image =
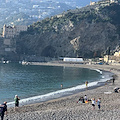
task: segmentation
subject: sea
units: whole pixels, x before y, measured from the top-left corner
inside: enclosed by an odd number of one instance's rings
[[[2,103],[5,101],[9,102],[7,103],[8,107],[13,107],[14,105],[14,96],[17,95],[20,97],[20,106],[35,103],[46,101],[53,99],[59,98],[65,96],[71,95],[81,91],[85,90],[86,86],[85,85],[85,81],[88,81],[88,88],[93,88],[97,86],[99,86],[105,83],[106,81],[111,79],[113,74],[109,72],[96,69],[79,68],[75,67],[54,66],[50,66],[30,65],[22,65],[18,63],[10,63],[8,64],[0,64],[0,103]],[[62,83],[63,87],[61,89],[61,85]]]

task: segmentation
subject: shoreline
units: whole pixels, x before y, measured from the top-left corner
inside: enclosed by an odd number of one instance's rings
[[[14,112],[14,108],[9,108],[8,110],[8,114],[7,118],[13,120],[17,119],[16,118],[16,116],[18,120],[29,120],[31,117],[31,120],[36,118],[36,120],[53,120],[54,118],[58,120],[64,118],[66,115],[66,119],[64,120],[68,120],[71,112],[69,111],[72,111],[72,116],[69,118],[73,119],[78,120],[83,116],[80,113],[83,113],[83,115],[85,115],[85,119],[82,120],[89,120],[92,119],[95,120],[91,117],[90,117],[91,109],[91,104],[78,104],[77,101],[78,100],[80,96],[84,96],[86,94],[88,97],[90,99],[94,97],[97,99],[99,97],[101,97],[102,102],[101,104],[103,111],[99,111],[100,112],[107,114],[106,111],[108,111],[109,106],[113,105],[111,106],[114,108],[110,110],[116,111],[115,110],[114,107],[118,108],[116,106],[116,104],[112,104],[113,100],[113,98],[117,98],[115,100],[117,99],[117,103],[120,98],[119,95],[119,93],[114,93],[113,90],[113,88],[119,85],[120,85],[120,81],[118,80],[120,77],[119,71],[117,71],[118,67],[119,66],[101,65],[91,65],[67,64],[43,63],[36,64],[39,65],[49,65],[58,66],[75,67],[79,67],[93,69],[99,69],[107,71],[110,71],[118,76],[115,81],[115,82],[114,86],[109,80],[109,84],[107,84],[103,86],[97,87],[93,89],[89,89],[72,95],[59,98],[51,100],[44,102],[23,106],[19,108],[19,112]],[[95,118],[96,120],[100,120],[104,118],[106,116],[102,116],[102,118]],[[91,113],[94,114],[94,113],[95,112],[97,115],[98,113],[98,110]],[[105,94],[105,92],[112,92],[111,94]],[[117,111],[117,115],[119,119],[120,118],[120,114],[119,115]],[[53,117],[49,115],[52,113],[54,113]],[[78,111],[81,112],[77,115]],[[110,119],[110,116],[107,115],[109,119]],[[76,114],[77,116],[78,117],[74,117]],[[83,111],[86,113],[87,114],[84,114]],[[97,110],[97,106],[96,104],[96,108]],[[119,111],[120,109],[116,109]],[[89,119],[87,118],[89,117],[91,118]],[[85,112],[86,110],[87,112],[87,113]],[[119,104],[120,106],[120,101]],[[23,116],[22,118],[20,117]],[[108,97],[109,95],[109,99]],[[107,118],[106,120],[108,120]],[[110,100],[107,100],[108,99]],[[62,113],[64,114],[61,114]]]
[[[52,100],[59,98],[65,97],[75,94],[82,92],[86,90],[86,87],[84,83],[83,84],[79,84],[75,86],[67,87],[69,88],[59,89],[58,90],[51,92],[49,92],[45,94],[35,96],[29,97],[24,98],[20,100],[20,107],[25,106],[23,105],[28,105],[38,103],[44,102]],[[104,85],[106,82],[111,80],[113,75],[112,73],[105,71],[97,69],[89,69],[92,70],[97,71],[99,73],[103,76],[104,76],[104,78],[98,79],[95,81],[89,82],[88,87],[89,91],[91,89],[94,89],[101,86],[105,86]],[[14,107],[14,101],[11,101],[7,103],[8,107],[9,108]],[[52,64],[48,64],[51,66],[55,66],[54,64],[50,65]],[[66,65],[68,66],[65,67],[71,67],[71,66]],[[73,68],[74,66],[76,68],[73,64],[72,65]],[[58,65],[60,64],[56,64],[56,66]],[[45,66],[45,64],[42,64],[43,65]],[[63,66],[65,65],[63,64],[62,64]],[[84,68],[87,69],[89,68]],[[47,64],[49,63],[46,64],[48,66]]]

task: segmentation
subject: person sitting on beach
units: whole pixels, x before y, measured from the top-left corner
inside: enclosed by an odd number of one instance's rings
[[[84,99],[85,98],[81,97],[80,98],[78,101],[78,103],[85,103]]]
[[[5,112],[7,116],[7,102],[5,101],[4,103],[0,105],[0,112],[1,120],[5,119],[4,118],[4,114]]]
[[[116,92],[117,94],[120,90],[120,88],[116,87],[114,89],[115,94]]]
[[[18,110],[19,104],[20,97],[19,99],[18,95],[15,95],[15,99],[14,97],[15,103],[15,111]]]

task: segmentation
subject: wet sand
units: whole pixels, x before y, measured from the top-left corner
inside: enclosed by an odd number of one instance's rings
[[[15,112],[14,109],[15,108],[8,108],[8,115],[4,117],[6,118],[4,119],[13,120],[120,120],[120,93],[114,93],[113,89],[116,87],[120,87],[120,66],[116,65],[112,66],[113,65],[90,65],[70,64],[66,64],[46,63],[33,63],[36,65],[49,65],[58,66],[77,67],[88,68],[95,69],[99,69],[113,72],[117,76],[114,84],[113,85],[112,81],[108,81],[105,85],[97,88],[91,89],[89,89],[89,88],[84,91],[70,96],[64,97],[57,99],[52,100],[45,102],[28,105],[20,107],[19,106],[19,111]],[[98,110],[97,103],[95,106],[95,110],[92,110],[92,107],[91,102],[87,103],[77,103],[77,102],[80,97],[85,95],[87,95],[88,99],[94,98],[97,100],[100,96],[101,100],[101,110]]]

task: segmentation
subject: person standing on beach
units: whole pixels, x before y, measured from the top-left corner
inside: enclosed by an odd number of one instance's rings
[[[0,105],[0,112],[1,120],[5,119],[4,118],[4,114],[5,112],[7,116],[7,102],[5,101],[4,103]]]
[[[98,107],[99,111],[100,109],[101,105],[100,107],[101,99],[102,98],[98,98],[97,102],[96,100]]]
[[[85,82],[86,88],[88,87],[88,81]]]
[[[63,89],[63,84],[61,84],[61,89]]]
[[[92,110],[95,110],[95,98],[91,99],[92,103]]]
[[[114,85],[115,78],[113,75],[113,83]]]
[[[20,97],[19,99],[18,95],[15,95],[15,99],[14,97],[15,103],[15,111],[18,110],[19,104]]]

